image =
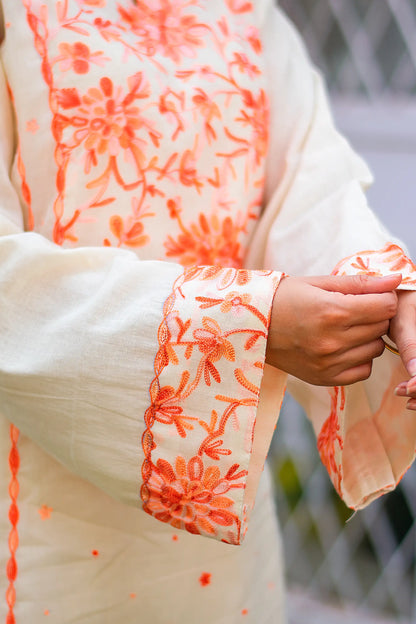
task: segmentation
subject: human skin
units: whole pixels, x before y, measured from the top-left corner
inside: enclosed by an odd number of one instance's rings
[[[371,372],[372,360],[384,351],[382,336],[389,332],[390,323],[398,314],[398,295],[396,289],[402,279],[399,274],[380,278],[362,275],[356,276],[287,277],[283,279],[274,298],[266,359],[268,363],[312,384],[329,386],[350,384],[368,378]],[[396,340],[405,340],[403,328],[401,333],[395,329]],[[402,329],[403,324],[396,321],[394,325]]]
[[[404,364],[410,376],[410,380],[400,383],[396,388],[395,393],[399,396],[406,396],[410,399],[407,403],[407,409],[416,410],[416,293],[412,291],[400,291],[398,294],[398,309],[396,314],[390,324],[390,330],[389,334],[396,344]]]

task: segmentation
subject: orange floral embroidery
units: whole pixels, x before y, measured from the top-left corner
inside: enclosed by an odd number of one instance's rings
[[[75,42],[74,44],[64,43],[59,44],[59,50],[60,54],[55,61],[59,62],[60,71],[67,71],[71,69],[78,74],[84,74],[89,71],[91,63],[102,65],[110,59],[104,56],[102,51],[92,53],[87,45],[81,42]]]
[[[246,226],[246,221],[239,226],[229,216],[221,221],[213,214],[209,220],[202,212],[199,216],[199,224],[192,223],[189,228],[184,225],[180,216],[180,210],[177,205],[170,203],[170,216],[177,219],[182,232],[175,241],[172,236],[168,236],[165,244],[167,257],[175,258],[184,266],[217,264],[224,266],[240,267],[242,263],[242,251],[239,236]]]
[[[264,347],[269,317],[252,304],[251,294],[236,289],[243,289],[252,278],[251,272],[213,267],[188,269],[177,281],[164,307],[164,319],[159,329],[159,350],[155,360],[156,376],[150,387],[151,403],[145,415],[146,429],[141,440],[145,456],[142,468],[143,484],[141,490],[144,510],[158,519],[193,533],[219,536],[228,543],[238,543],[245,529],[235,508],[233,492],[243,489],[247,470],[232,461],[217,466],[216,463],[233,456],[225,441],[230,428],[235,431],[244,430],[242,443],[250,448],[255,417],[250,415],[257,405],[262,368],[255,353]],[[230,367],[234,377],[233,383],[227,382],[228,395],[215,392],[212,398],[217,407],[210,410],[210,419],[198,417],[188,411],[188,401],[201,383],[207,388],[221,384],[221,371]],[[195,455],[189,461],[179,454],[170,462],[164,457],[154,457],[158,450],[155,433],[165,430],[186,438],[191,430],[195,448]],[[197,296],[202,317],[193,319],[180,316],[180,305],[195,288],[196,281],[215,291],[217,296]],[[271,272],[258,272],[258,276],[268,278],[268,310],[278,281]],[[243,368],[235,366],[236,353],[235,340],[251,361]],[[240,322],[225,331],[218,320],[232,314]],[[177,380],[176,385],[163,384],[163,379],[168,370]],[[205,316],[202,311],[207,308],[216,309],[216,318]],[[245,317],[233,313],[240,308],[244,309]],[[239,414],[247,411],[243,425]],[[171,368],[180,366],[179,377]]]
[[[121,150],[130,150],[140,162],[143,158],[136,135],[137,129],[148,124],[141,118],[139,109],[132,105],[135,99],[145,98],[148,94],[147,86],[140,71],[129,79],[129,90],[125,94],[120,87],[115,88],[111,79],[107,77],[101,78],[98,87],[89,88],[86,95],[79,96],[76,90],[71,92],[71,101],[61,100],[61,104],[67,109],[77,107],[74,116],[68,119],[68,123],[76,129],[73,135],[73,141],[76,146],[83,143],[87,152],[94,154],[94,161],[97,154],[108,154],[112,157],[117,156]],[[153,140],[158,141],[158,133],[149,128],[149,132]],[[66,92],[62,96],[66,98]],[[65,120],[61,120],[64,125]]]
[[[402,273],[402,280],[401,284],[407,288],[416,287],[416,280],[415,276],[416,268],[415,264],[408,258],[400,247],[393,243],[389,243],[379,250],[367,250],[359,252],[340,261],[333,270],[333,274],[337,275],[358,274],[377,275],[379,276],[391,273]]]
[[[194,426],[190,423],[198,419],[194,417],[185,415],[183,409],[180,405],[181,395],[184,385],[184,383],[187,379],[187,375],[183,375],[183,380],[177,390],[170,386],[165,386],[159,389],[155,398],[152,404],[152,417],[159,422],[163,424],[174,424],[180,437],[186,437],[186,430],[192,430]]]
[[[259,35],[258,29],[253,26],[251,26],[247,29],[246,33],[246,37],[256,54],[260,54],[262,50],[262,44]]]
[[[195,48],[203,45],[202,39],[206,26],[197,22],[194,15],[188,13],[189,6],[197,6],[197,2],[190,0],[176,0],[145,2],[138,0],[135,5],[128,9],[122,7],[118,7],[122,19],[138,37],[137,47],[140,52],[149,56],[160,54],[172,59],[175,63],[179,63],[184,56],[193,56]]]
[[[344,410],[345,404],[345,391],[343,387],[334,387],[331,391],[331,411],[329,416],[322,427],[317,440],[317,447],[322,461],[332,479],[336,489],[341,495],[342,469],[341,464],[338,465],[336,461],[336,444],[341,451],[343,447],[343,440],[340,431],[339,415]]]
[[[155,0],[117,7],[119,21],[104,20],[99,9],[106,4],[100,0],[69,1],[59,4],[56,26],[51,27],[51,17],[29,0],[22,0],[27,10],[28,23],[34,34],[36,49],[41,57],[42,74],[48,88],[55,148],[57,197],[54,203],[55,223],[52,239],[58,244],[81,242],[79,236],[91,221],[99,221],[99,211],[116,201],[116,188],[127,194],[139,190],[135,198],[141,210],[148,213],[147,200],[165,196],[167,185],[174,185],[182,191],[193,190],[203,197],[204,204],[217,207],[213,215],[206,215],[207,230],[202,216],[195,225],[192,194],[186,197],[186,210],[176,222],[180,231],[157,243],[165,248],[166,256],[189,266],[195,262],[241,266],[246,241],[260,211],[265,157],[268,137],[268,104],[263,90],[257,86],[262,77],[254,59],[261,49],[257,28],[241,15],[252,11],[251,3],[230,1],[224,15],[216,21],[198,0]],[[151,239],[140,219],[102,210],[110,231],[98,239],[106,245],[137,247],[150,246]],[[127,76],[124,70],[117,84],[109,71],[113,60],[92,38],[98,33],[105,43],[114,43],[126,52],[122,64],[133,54],[139,59],[142,71]],[[66,189],[66,176],[81,175],[79,161],[84,163],[84,184],[78,179],[76,198],[72,203]],[[170,72],[173,81],[160,93],[160,84],[147,69],[155,66],[160,74]],[[204,48],[214,46],[218,56],[212,66],[201,63]],[[94,69],[94,84],[86,88],[78,76],[87,76]],[[247,192],[231,189],[240,178]],[[245,38],[241,34],[241,21],[247,20]],[[65,40],[69,31],[78,35],[76,40]],[[181,64],[181,69],[173,73],[171,63]],[[184,137],[183,141],[172,147],[168,144]],[[239,51],[229,44],[238,41]],[[83,215],[94,208],[93,217]],[[182,82],[190,83],[184,90]]]
[[[244,483],[237,481],[246,475],[246,471],[236,472],[236,467],[232,466],[222,479],[218,466],[211,466],[205,469],[201,457],[192,457],[188,463],[183,457],[177,456],[174,469],[170,463],[162,459],[158,460],[152,475],[148,482],[149,499],[148,503],[152,510],[152,515],[159,520],[166,522],[179,529],[186,529],[189,533],[199,534],[216,535],[218,525],[226,527],[239,526],[239,518],[231,511],[234,505],[234,500],[224,495],[233,488],[242,488]]]

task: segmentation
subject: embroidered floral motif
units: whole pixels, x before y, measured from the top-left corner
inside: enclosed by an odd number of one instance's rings
[[[231,511],[234,505],[233,499],[224,495],[233,488],[241,488],[244,484],[238,480],[246,475],[246,471],[236,472],[236,467],[232,466],[228,472],[222,478],[218,466],[210,466],[205,469],[202,459],[197,456],[191,458],[188,463],[183,457],[177,456],[174,469],[165,459],[158,459],[155,468],[148,482],[148,507],[152,509],[152,515],[159,520],[166,522],[179,529],[186,529],[189,533],[215,535],[219,526],[234,527],[239,525],[239,520],[236,514]]]
[[[156,518],[189,532],[216,536],[230,543],[239,543],[244,532],[243,493],[247,469],[234,461],[227,441],[232,437],[234,446],[239,437],[243,448],[250,439],[247,458],[250,454],[262,369],[262,364],[269,321],[269,306],[280,277],[269,272],[252,272],[215,267],[188,269],[178,280],[164,307],[164,319],[159,329],[159,349],[155,362],[155,378],[150,386],[151,404],[145,414],[146,429],[141,440],[145,457],[142,467],[143,484],[141,490],[144,510]],[[191,432],[194,454],[189,460],[178,454],[170,459],[160,454],[158,440],[170,434],[186,440]],[[212,407],[205,419],[193,397],[197,387]],[[244,354],[237,364],[236,351]],[[188,308],[188,298],[196,302]],[[257,286],[259,290],[257,297],[253,294]],[[195,297],[195,291],[206,293]],[[250,292],[245,291],[249,283]]]
[[[191,57],[195,55],[195,48],[203,46],[203,38],[208,28],[205,24],[199,23],[194,15],[190,14],[189,7],[197,7],[200,3],[194,0],[170,0],[163,2],[153,0],[142,2],[138,0],[135,5],[128,8],[118,7],[122,19],[137,37],[137,47],[138,51],[148,56],[160,55],[171,59],[176,63],[180,63],[183,57]]]
[[[323,425],[317,439],[317,446],[322,462],[326,468],[331,478],[338,493],[341,495],[342,469],[341,464],[337,464],[337,458],[340,452],[343,448],[343,440],[340,429],[340,419],[345,406],[345,391],[343,387],[335,387],[330,390],[331,396],[331,411],[329,416]]]
[[[408,288],[413,286],[416,287],[416,280],[415,276],[416,268],[415,264],[406,256],[400,247],[392,243],[385,245],[381,250],[368,250],[356,253],[340,261],[336,266],[333,272],[336,275],[346,275],[363,274],[380,276],[395,273],[402,273],[402,285]]]
[[[54,231],[46,233],[59,245],[91,244],[90,224],[95,223],[96,244],[141,247],[152,258],[162,254],[185,265],[212,264],[240,267],[244,256],[244,248],[259,213],[262,197],[264,166],[268,140],[268,106],[259,59],[261,48],[258,31],[249,16],[253,8],[251,3],[230,1],[223,7],[221,20],[214,20],[209,7],[197,0],[158,0],[116,3],[111,8],[102,0],[68,0],[58,4],[54,26],[47,7],[29,0],[20,0],[26,8],[28,23],[41,59],[42,75],[48,89],[52,131],[55,142],[56,186]],[[168,197],[180,199],[175,209],[171,199],[167,203],[170,216],[177,223],[167,236],[163,229],[155,230],[144,216],[162,218]],[[132,207],[131,214],[114,212],[113,206],[121,190],[124,196],[123,203]],[[131,74],[128,70],[132,56],[136,57],[141,71]],[[22,154],[20,171],[24,177],[24,164],[30,157],[30,147],[27,143],[28,151]],[[217,50],[211,65],[206,62],[207,48]],[[204,210],[195,215],[195,201],[203,201]],[[160,83],[162,75],[169,76],[169,85],[162,89]],[[77,183],[68,191],[67,179],[76,179]],[[111,70],[115,62],[118,70],[117,79]]]

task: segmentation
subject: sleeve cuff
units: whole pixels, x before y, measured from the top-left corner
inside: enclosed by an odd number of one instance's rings
[[[141,496],[144,511],[176,528],[235,544],[241,543],[246,530],[250,510],[278,412],[256,425],[261,383],[269,383],[269,375],[263,377],[267,337],[273,298],[283,274],[272,271],[253,271],[213,267],[199,267],[185,271],[178,279],[164,306],[164,315],[158,331],[158,350],[155,360],[155,374],[150,386],[150,404],[145,414],[145,428],[142,438],[143,454]],[[280,404],[285,378],[281,374],[274,394]],[[268,432],[262,437],[264,427]]]
[[[398,357],[386,350],[381,357],[374,360],[371,377],[367,380],[345,387],[323,388],[310,388],[309,412],[317,437],[317,444],[321,459],[326,468],[337,491],[346,504],[353,509],[363,508],[381,495],[394,489],[415,458],[416,438],[416,424],[413,414],[406,409],[406,399],[394,395],[394,387],[409,376]],[[366,274],[380,276],[395,273],[402,273],[402,283],[398,288],[416,290],[416,267],[400,247],[394,244],[387,244],[382,249],[362,251],[342,260],[334,269],[333,274],[340,275]]]
[[[395,244],[391,243],[387,243],[384,247],[378,250],[365,250],[354,254],[345,258],[338,263],[332,273],[335,275],[352,275],[363,274],[377,276],[383,276],[398,273],[402,274],[402,281],[398,289],[416,290],[416,266],[405,253],[402,248]]]

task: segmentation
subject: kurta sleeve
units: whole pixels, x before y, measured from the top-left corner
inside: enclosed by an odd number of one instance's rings
[[[175,527],[235,543],[241,541],[250,504],[245,486],[253,450],[253,432],[259,399],[271,305],[281,274],[274,271],[250,271],[206,266],[184,271],[180,264],[142,260],[132,251],[106,247],[62,248],[35,232],[25,231],[21,201],[9,175],[16,156],[13,114],[4,74],[0,75],[0,286],[1,300],[0,401],[2,417],[70,470],[125,503],[139,507]],[[254,462],[259,474],[265,455]],[[251,471],[251,479],[257,480],[255,466]]]
[[[271,147],[269,155],[267,186],[268,202],[262,219],[252,243],[247,265],[268,268],[277,266],[291,275],[349,274],[362,273],[379,275],[401,271],[404,280],[399,288],[416,289],[416,269],[398,242],[393,239],[367,205],[364,191],[372,181],[370,171],[334,127],[321,78],[311,66],[299,37],[284,15],[272,6],[264,26],[265,49],[271,93]],[[288,388],[304,407],[316,432],[319,452],[335,486],[346,504],[354,508],[362,507],[381,494],[394,488],[414,458],[416,442],[416,425],[413,414],[405,408],[405,400],[393,395],[394,386],[408,376],[398,357],[386,351],[381,358],[374,361],[372,376],[366,381],[346,387],[324,388],[312,386],[289,377]]]

